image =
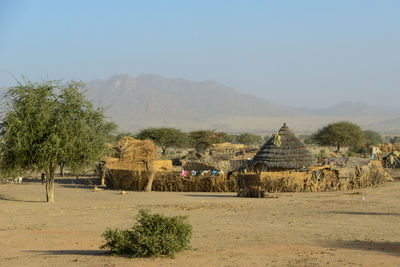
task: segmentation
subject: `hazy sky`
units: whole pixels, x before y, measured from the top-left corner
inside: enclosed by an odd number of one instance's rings
[[[107,79],[116,73],[126,73],[136,76],[142,73],[160,74],[170,78],[182,78],[194,80],[215,80],[244,92],[256,95],[277,103],[288,105],[318,107],[334,104],[344,100],[359,101],[380,105],[400,105],[400,1],[354,1],[348,0],[336,1],[187,1],[39,1],[0,0],[0,85],[7,86],[15,84],[12,75],[18,78],[24,75],[31,79],[76,79],[80,80]]]

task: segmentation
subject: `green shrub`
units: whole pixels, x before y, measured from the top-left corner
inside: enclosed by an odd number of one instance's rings
[[[137,217],[138,221],[130,230],[107,229],[102,235],[107,242],[100,248],[109,250],[110,254],[115,255],[129,255],[135,258],[142,257],[147,257],[165,255],[173,258],[177,252],[190,248],[190,242],[192,230],[192,226],[187,221],[187,216],[178,216],[168,217],[161,214],[152,214],[147,210],[140,210]]]

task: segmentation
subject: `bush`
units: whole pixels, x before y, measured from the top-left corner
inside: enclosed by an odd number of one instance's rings
[[[107,242],[100,248],[109,250],[110,254],[115,255],[119,255],[123,254],[132,256],[133,258],[166,255],[173,259],[176,253],[186,249],[190,249],[190,242],[192,230],[192,226],[187,221],[187,216],[178,216],[168,217],[161,214],[152,214],[147,210],[139,210],[138,221],[130,230],[107,229],[102,235]]]

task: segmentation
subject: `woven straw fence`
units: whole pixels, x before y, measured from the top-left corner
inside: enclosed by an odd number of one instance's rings
[[[193,176],[187,176],[183,177],[180,172],[170,171],[172,172],[157,172],[152,185],[152,191],[164,191],[187,192],[236,192],[237,190],[236,181],[229,180],[227,174],[218,174],[212,177],[208,174]],[[108,188],[126,190],[143,191],[147,184],[149,172],[145,171],[122,170],[116,169],[107,169],[106,172],[105,181]]]
[[[306,172],[284,171],[286,172],[267,172],[242,174],[237,176],[238,180],[239,196],[248,197],[263,197],[265,193],[284,192],[314,192],[337,191],[342,191],[362,188],[374,186],[392,180],[390,176],[378,165],[371,163],[367,165],[354,167],[337,168],[323,167],[315,168]]]

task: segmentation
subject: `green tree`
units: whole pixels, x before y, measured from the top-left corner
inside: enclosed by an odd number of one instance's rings
[[[320,129],[313,135],[313,139],[320,145],[332,145],[337,146],[336,154],[340,150],[341,146],[351,146],[355,147],[360,145],[364,141],[365,137],[363,132],[359,126],[353,123],[344,121],[342,122],[332,123]]]
[[[163,128],[150,128],[142,130],[136,135],[137,138],[142,140],[149,139],[153,141],[156,144],[161,147],[162,151],[162,155],[166,156],[166,152],[168,148],[175,147],[175,148],[182,147],[186,144],[187,139],[187,135],[178,129],[172,128],[167,128],[161,127]]]
[[[212,139],[214,140],[211,142],[215,143],[219,143],[230,142],[235,137],[232,135],[228,134],[224,132],[216,132],[215,134],[214,132]]]
[[[189,133],[189,136],[191,144],[193,145],[197,152],[202,153],[204,153],[206,149],[210,147],[215,141],[216,137],[215,136],[215,132],[212,130],[196,130],[198,131],[193,131]]]
[[[106,142],[111,143],[117,141],[116,139],[117,137],[117,132],[118,126],[115,122],[111,121],[108,121],[107,123],[106,121],[104,125]]]
[[[301,135],[298,137],[302,140],[304,144],[309,145],[313,144],[315,143],[314,136],[315,135]]]
[[[364,133],[366,139],[366,143],[368,147],[371,146],[375,146],[383,143],[384,142],[382,136],[378,133],[374,131],[370,130],[366,130],[362,133]]]
[[[237,141],[242,144],[249,145],[256,145],[261,143],[262,142],[262,138],[261,136],[249,133],[242,133],[236,137],[236,141]]]
[[[46,198],[48,202],[54,202],[54,178],[56,167],[62,163],[76,171],[98,160],[105,148],[105,142],[109,129],[104,120],[104,113],[102,108],[95,109],[90,102],[85,99],[84,94],[81,90],[85,87],[82,83],[73,81],[66,83],[55,81],[45,81],[38,83],[27,81],[22,81],[15,87],[9,88],[6,98],[8,108],[0,127],[0,133],[2,140],[0,146],[2,169],[11,170],[21,168],[26,170],[33,169],[45,172],[47,177],[46,184]]]

